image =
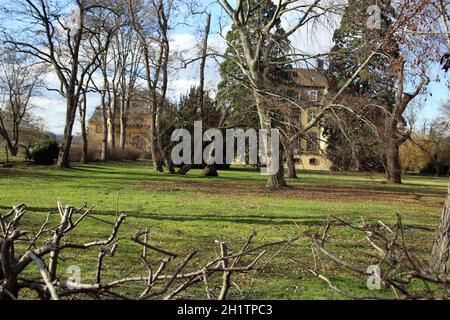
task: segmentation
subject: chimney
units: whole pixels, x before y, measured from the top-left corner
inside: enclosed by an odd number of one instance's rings
[[[321,59],[317,59],[317,69],[319,72],[323,72],[324,70],[324,61]]]

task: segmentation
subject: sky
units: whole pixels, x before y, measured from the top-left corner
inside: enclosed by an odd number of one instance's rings
[[[198,45],[202,37],[201,30],[203,21],[197,21],[205,18],[201,16],[191,17],[180,15],[176,19],[177,24],[171,35],[171,51],[180,53],[184,58],[192,57],[198,54]],[[339,27],[339,17],[333,17],[334,24],[330,26],[309,26],[301,32],[295,33],[290,39],[293,46],[298,49],[311,55],[328,52],[333,45],[332,37],[335,28]],[[57,134],[61,134],[64,129],[66,109],[65,99],[55,92],[45,91],[39,96],[32,99],[35,114],[43,119],[45,128]],[[418,98],[423,106],[420,116],[421,120],[436,117],[441,104],[450,99],[448,83],[450,79],[450,74],[444,74],[436,64],[433,73],[441,73],[442,82],[433,81],[429,86],[426,94]],[[175,101],[191,87],[197,85],[199,81],[199,63],[194,63],[185,68],[180,61],[175,61],[172,65],[168,96],[170,100]],[[223,37],[230,28],[229,22],[224,18],[220,8],[211,4],[208,9],[212,14],[212,30],[209,44],[218,50],[224,50],[226,46]],[[209,58],[205,75],[207,89],[214,93],[217,85],[220,80],[219,70],[216,59]],[[99,96],[91,93],[88,97],[88,116],[89,118],[100,103]],[[49,87],[59,87],[58,80],[54,74],[49,74],[46,79]],[[287,26],[295,21],[295,17],[290,17],[282,23]],[[78,121],[74,124],[74,134],[78,134],[81,130]]]

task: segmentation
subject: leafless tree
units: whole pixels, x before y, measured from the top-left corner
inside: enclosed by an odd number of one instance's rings
[[[162,172],[163,168],[162,164],[165,163],[171,173],[175,173],[170,159],[162,141],[162,135],[161,120],[164,110],[167,105],[167,97],[170,55],[170,44],[169,39],[170,21],[174,8],[174,4],[173,0],[165,0],[137,1],[129,0],[129,9],[133,28],[137,35],[142,53],[142,60],[145,67],[145,80],[148,93],[148,100],[150,119],[150,147],[155,171]]]
[[[207,60],[208,46],[208,42],[211,30],[211,14],[207,12],[206,16],[206,20],[201,49],[200,50],[200,72],[199,95],[199,118],[202,122],[204,118],[205,103],[204,101],[205,89],[205,71]],[[217,168],[215,164],[211,165],[207,165],[204,169],[203,174],[205,176],[218,176]]]
[[[238,1],[234,2],[223,0],[218,1],[236,29],[239,45],[243,51],[243,55],[236,50],[237,58],[228,57],[241,69],[250,84],[253,93],[260,122],[260,127],[270,132],[273,129],[272,112],[268,107],[264,100],[265,93],[267,86],[267,80],[265,75],[272,62],[270,61],[271,51],[277,44],[272,38],[271,34],[281,18],[291,14],[296,16],[296,22],[286,30],[285,35],[286,39],[304,26],[311,20],[321,16],[327,13],[326,5],[322,6],[321,1],[317,0],[309,4],[304,3],[301,1],[277,1],[273,4],[275,8],[270,19],[258,28],[257,34],[251,33],[251,23],[250,17],[255,14],[258,15],[259,11],[272,6],[272,2],[252,2]],[[277,173],[269,176],[267,186],[271,188],[279,188],[285,186],[284,176],[281,169]],[[270,159],[272,152],[269,146],[268,154]],[[282,168],[284,166],[280,165],[277,167]]]
[[[121,27],[116,33],[112,42],[112,61],[113,67],[116,71],[113,81],[113,91],[114,101],[120,106],[116,108],[119,112],[119,143],[122,150],[126,147],[126,134],[128,117],[132,106],[132,101],[138,90],[138,79],[141,75],[142,61],[142,53],[140,49],[140,45],[135,32],[130,22],[128,6],[125,4],[123,10],[128,13],[122,17]]]
[[[30,100],[41,92],[44,84],[43,79],[44,70],[38,66],[32,64],[32,60],[21,54],[18,54],[5,47],[0,58],[0,93],[1,97],[0,104],[0,135],[6,142],[8,149],[12,156],[17,156],[19,148],[21,130],[26,123],[28,118],[33,117],[30,113],[33,106]]]
[[[113,40],[116,35],[122,26],[120,16],[116,14],[110,15],[110,8],[120,9],[112,5],[108,8],[97,8],[93,10],[94,15],[87,23],[92,29],[92,39],[88,44],[88,52],[95,52],[98,48],[102,48],[102,52],[97,55],[95,55],[97,59],[93,65],[95,69],[94,71],[98,70],[99,77],[94,80],[94,73],[90,78],[90,82],[95,91],[101,95],[102,127],[101,161],[107,161],[109,157],[109,150],[114,153],[115,145],[115,121],[116,115],[115,111],[116,105],[116,85],[119,70],[114,66],[114,53],[112,48]]]
[[[105,3],[87,0],[75,0],[67,7],[67,2],[63,8],[58,1],[30,0],[21,0],[9,5],[6,10],[11,16],[10,18],[24,23],[11,26],[11,30],[5,31],[3,35],[7,44],[11,45],[17,52],[30,55],[41,62],[51,67],[57,76],[60,84],[59,88],[49,88],[58,92],[66,99],[66,117],[63,141],[58,159],[58,167],[69,167],[69,155],[72,142],[72,132],[77,110],[82,93],[84,80],[92,66],[96,63],[99,56],[106,48],[100,47],[96,48],[91,57],[82,57],[81,52],[82,43],[92,38],[92,34],[85,23],[97,8],[105,8]],[[81,66],[81,59],[86,61]],[[113,15],[113,11],[108,11]]]

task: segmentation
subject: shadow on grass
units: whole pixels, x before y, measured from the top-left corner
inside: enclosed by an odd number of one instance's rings
[[[121,164],[113,163],[108,165],[100,164],[81,165],[68,169],[55,169],[39,167],[33,168],[6,170],[0,169],[0,176],[34,179],[45,181],[79,181],[82,186],[84,180],[90,179],[96,183],[109,182],[118,185],[129,182],[178,182],[182,183],[189,182],[203,183],[207,184],[225,182],[229,184],[247,182],[265,186],[265,177],[259,174],[257,168],[238,167],[225,171],[220,171],[220,177],[201,177],[201,170],[192,170],[187,176],[171,175],[164,173],[156,173],[150,168],[146,169],[145,163],[140,162],[135,164],[125,163]],[[445,179],[435,177],[425,177],[435,181],[442,181],[443,185],[431,186],[420,182],[424,177],[408,176],[408,180],[417,181],[416,183],[406,182],[402,185],[391,185],[379,180],[380,176],[375,174],[357,174],[316,171],[300,171],[300,179],[288,181],[294,187],[303,187],[309,185],[322,186],[325,191],[340,187],[351,188],[356,192],[369,192],[373,190],[406,194],[418,197],[425,195],[446,195]],[[338,177],[349,178],[342,180]]]
[[[137,218],[141,220],[170,221],[183,223],[186,222],[195,222],[208,221],[228,223],[249,224],[255,225],[255,224],[272,226],[275,225],[292,225],[299,224],[307,226],[312,226],[323,225],[327,222],[327,217],[319,218],[316,216],[301,216],[297,217],[291,216],[267,215],[266,216],[258,215],[250,215],[246,214],[225,216],[221,215],[215,215],[211,214],[207,215],[203,214],[199,215],[186,214],[170,215],[144,212],[138,213],[130,211],[120,211],[120,213],[125,214],[131,218]],[[103,211],[94,209],[93,216],[102,217],[110,217],[112,222],[117,215],[116,211],[108,210]],[[31,207],[26,209],[29,212],[40,213],[57,212],[56,208],[52,207]],[[12,207],[0,206],[0,210],[5,211],[11,210]]]

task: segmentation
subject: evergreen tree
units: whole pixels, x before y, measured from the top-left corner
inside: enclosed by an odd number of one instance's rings
[[[340,28],[335,31],[334,38],[335,45],[332,51],[328,73],[332,91],[337,92],[352,76],[375,50],[379,53],[369,63],[346,90],[341,100],[353,100],[348,106],[352,107],[354,112],[371,124],[377,130],[368,130],[361,126],[355,126],[353,120],[343,112],[337,112],[340,130],[336,130],[337,124],[328,123],[326,130],[329,135],[330,146],[329,150],[340,150],[342,155],[360,156],[355,161],[358,168],[377,167],[377,157],[385,164],[388,180],[397,183],[401,181],[400,176],[401,170],[398,157],[398,149],[401,141],[398,137],[398,126],[403,120],[393,112],[396,101],[396,92],[399,80],[395,64],[400,55],[399,45],[390,31],[395,13],[391,0],[350,0],[341,21]],[[370,8],[375,5],[377,9],[371,12],[380,16],[380,26],[368,26]],[[351,139],[341,139],[336,135],[342,135],[342,130],[346,131],[345,135]],[[373,163],[361,163],[369,160]],[[361,149],[361,141],[365,144]],[[359,149],[362,153],[354,152]]]
[[[387,32],[392,24],[392,18],[394,14],[394,9],[391,4],[391,0],[349,0],[340,24],[340,28],[335,31],[333,38],[335,45],[331,51],[330,65],[328,71],[332,91],[338,91],[352,76],[373,51],[379,51],[381,54],[375,56],[347,89],[346,94],[359,95],[392,104],[395,96],[395,77],[391,71],[391,59],[398,57],[399,51],[398,45],[394,39],[387,39]],[[368,26],[369,16],[368,9],[375,5],[380,9],[373,14],[379,14],[381,19],[379,28]],[[381,49],[377,50],[382,42],[386,42]]]

